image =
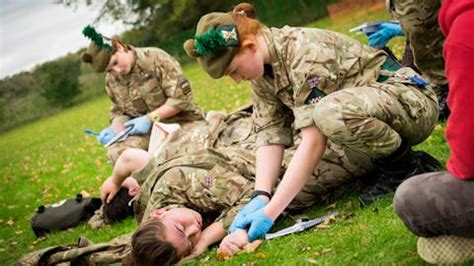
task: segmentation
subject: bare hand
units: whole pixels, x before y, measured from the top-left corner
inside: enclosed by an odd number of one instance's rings
[[[207,245],[201,244],[200,245],[199,241],[193,249],[191,253],[182,259],[182,262],[193,260],[194,258],[198,257],[206,251],[207,251],[208,247]]]
[[[100,189],[101,199],[103,203],[110,203],[110,202],[120,189],[120,186],[116,185],[112,180],[110,176],[102,185]]]
[[[230,234],[225,237],[221,242],[218,249],[230,255],[232,255],[242,250],[242,249],[245,245],[249,243],[248,239],[247,230],[243,230],[239,229],[241,230],[237,230]]]

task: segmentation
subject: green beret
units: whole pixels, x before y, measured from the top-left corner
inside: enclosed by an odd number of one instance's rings
[[[105,39],[109,40],[103,36],[95,30],[92,26],[89,25],[84,28],[82,32],[85,37],[86,37],[92,40],[86,52],[81,55],[81,60],[86,63],[90,63],[92,67],[95,72],[104,72],[109,63],[110,59],[112,55],[112,47],[109,43],[105,43]]]
[[[91,42],[86,52],[81,55],[81,60],[86,63],[90,63],[94,71],[100,73],[100,72],[104,72],[109,63],[110,59],[112,55],[112,49],[98,47],[95,43]]]
[[[225,71],[238,51],[240,42],[237,27],[232,17],[227,13],[220,13],[216,12],[205,15],[201,18],[198,23],[195,37],[186,41],[183,46],[187,54],[192,57],[197,57],[198,62],[200,65],[212,78],[217,79],[223,76]]]

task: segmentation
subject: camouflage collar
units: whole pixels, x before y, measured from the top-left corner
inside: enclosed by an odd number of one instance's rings
[[[273,71],[274,77],[274,86],[277,91],[281,88],[284,88],[290,85],[287,69],[284,66],[283,55],[278,53],[276,46],[281,44],[275,42],[282,41],[275,38],[275,30],[279,30],[276,28],[271,28],[263,27],[262,32],[269,51],[271,63]]]
[[[138,48],[132,47],[132,51],[134,52],[134,65],[131,70],[129,74],[141,74],[145,68],[144,63],[144,57],[145,59],[144,51]]]

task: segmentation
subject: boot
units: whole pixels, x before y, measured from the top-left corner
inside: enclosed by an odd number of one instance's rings
[[[437,95],[439,106],[439,116],[437,120],[442,121],[447,119],[450,113],[449,106],[448,108],[447,100],[449,89],[448,84],[445,85],[437,86],[435,90]]]
[[[387,157],[374,161],[378,170],[374,174],[376,180],[377,180],[375,185],[369,192],[362,194],[359,198],[362,206],[368,205],[381,198],[395,191],[396,189],[403,181],[412,176],[422,174],[428,172],[433,172],[437,171],[441,168],[441,164],[433,157],[426,152],[418,151],[413,151],[409,145],[403,143],[397,151]]]

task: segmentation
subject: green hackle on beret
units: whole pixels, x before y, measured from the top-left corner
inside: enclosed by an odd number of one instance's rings
[[[190,57],[196,57],[199,64],[212,78],[217,79],[223,76],[227,68],[230,64],[232,60],[239,50],[239,36],[237,28],[233,19],[228,13],[223,13],[215,12],[203,16],[198,23],[195,36],[191,39],[189,39],[183,44],[183,48]]]
[[[84,36],[92,40],[97,46],[101,48],[112,49],[112,47],[108,44],[104,42],[104,37],[99,33],[95,30],[95,28],[90,25],[87,25],[83,30],[82,32]]]
[[[109,63],[113,51],[112,46],[104,42],[104,36],[96,31],[94,27],[88,25],[82,30],[83,35],[91,40],[91,42],[86,52],[81,55],[81,60],[86,63],[89,63],[95,72],[104,72]]]
[[[214,28],[212,28],[207,32],[202,34],[194,37],[195,41],[196,40],[194,45],[195,47],[196,52],[201,55],[206,57],[210,57],[211,56],[217,52],[225,45],[225,41],[222,35],[221,31]]]

